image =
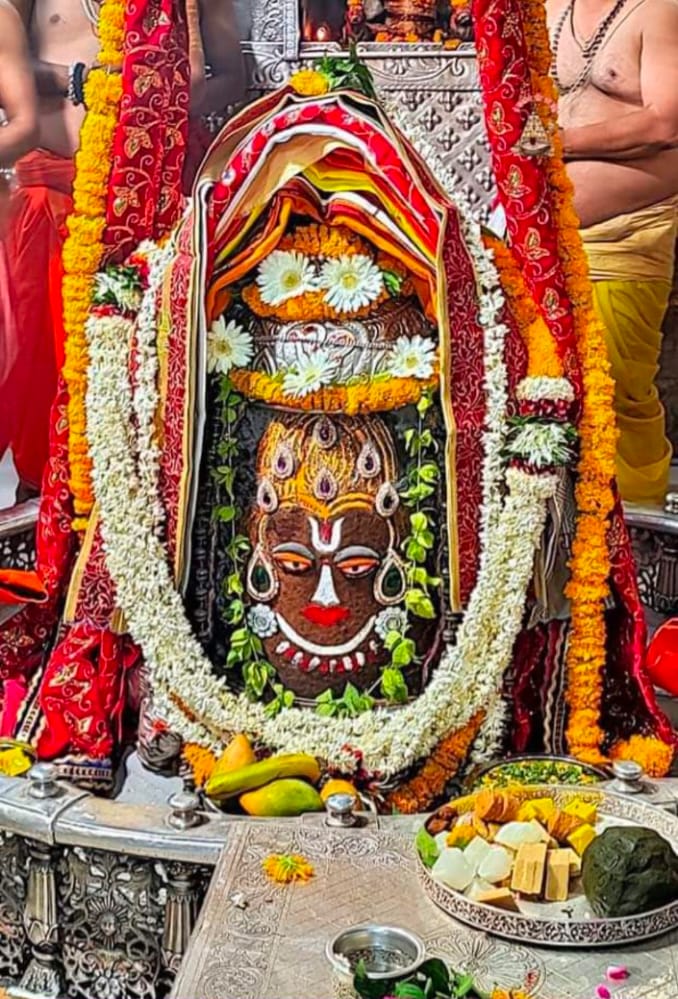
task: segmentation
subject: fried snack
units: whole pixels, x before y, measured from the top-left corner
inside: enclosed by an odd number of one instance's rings
[[[486,822],[491,822],[503,824],[517,819],[520,808],[520,800],[505,791],[495,791],[486,789],[479,792],[476,797],[474,812],[477,818]]]
[[[472,827],[478,836],[487,841],[490,841],[490,830],[488,824],[474,814],[472,821]]]
[[[567,814],[561,810],[557,810],[547,819],[547,829],[550,835],[561,845],[567,845],[568,837],[577,829],[584,824],[580,818]]]
[[[476,830],[469,824],[465,824],[461,825],[457,824],[449,832],[446,839],[446,847],[451,848],[455,847],[464,850],[477,835]]]
[[[453,809],[449,806],[443,806],[430,818],[426,824],[427,831],[430,835],[435,836],[442,832],[450,829],[456,819],[456,815]]]

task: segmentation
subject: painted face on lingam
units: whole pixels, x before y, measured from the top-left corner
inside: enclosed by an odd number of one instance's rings
[[[253,550],[246,577],[247,592],[252,604],[247,618],[251,629],[262,638],[267,656],[285,685],[302,696],[313,696],[326,689],[343,690],[348,681],[363,689],[373,683],[388,656],[383,639],[405,595],[407,574],[399,551],[405,525],[396,486],[398,475],[397,458],[391,435],[383,420],[376,416],[356,418],[287,414],[275,418],[269,425],[258,448],[256,506],[249,525]]]

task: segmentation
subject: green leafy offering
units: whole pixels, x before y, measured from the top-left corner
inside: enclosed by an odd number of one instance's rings
[[[397,999],[487,999],[487,995],[478,990],[469,974],[460,974],[448,968],[444,961],[435,958],[424,962],[414,974],[396,983],[370,979],[364,961],[360,961],[356,968],[354,979],[354,990],[363,999],[383,999],[388,996]]]
[[[438,859],[440,852],[434,838],[430,835],[423,826],[417,834],[415,841],[415,845],[423,864],[430,869]]]
[[[595,914],[600,917],[617,917],[634,915],[664,906],[678,899],[678,858],[670,844],[653,830],[634,827],[611,827],[593,840],[584,853],[582,860],[582,882],[586,896]]]

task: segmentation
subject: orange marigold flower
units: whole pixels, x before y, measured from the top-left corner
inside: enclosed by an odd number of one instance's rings
[[[217,761],[216,757],[212,751],[197,744],[193,743],[189,743],[184,746],[182,753],[182,757],[191,769],[195,782],[196,786],[201,788],[205,786],[213,771]]]
[[[613,746],[610,754],[613,759],[631,760],[640,764],[649,776],[657,778],[666,776],[670,769],[674,755],[673,749],[662,741],[654,737],[638,735],[633,735],[627,740],[620,741]]]
[[[290,78],[290,85],[295,92],[302,96],[310,97],[321,96],[329,92],[330,88],[330,84],[326,76],[317,70],[310,68],[306,68],[297,71]]]

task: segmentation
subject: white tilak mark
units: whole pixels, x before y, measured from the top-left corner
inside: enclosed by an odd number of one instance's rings
[[[311,529],[312,544],[318,554],[332,554],[337,551],[341,542],[341,535],[344,518],[340,518],[332,524],[332,528],[331,539],[329,543],[325,543],[321,540],[320,533],[320,527],[316,518],[308,517]]]
[[[335,588],[331,568],[327,565],[322,565],[318,585],[312,598],[312,602],[324,607],[336,606],[340,603]]]

